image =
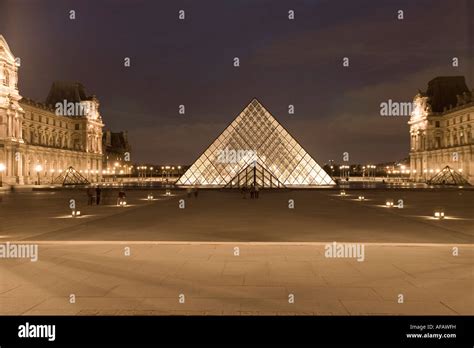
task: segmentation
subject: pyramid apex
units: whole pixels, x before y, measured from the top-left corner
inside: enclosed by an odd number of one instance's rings
[[[254,97],[251,102],[253,104],[261,104],[259,100],[258,99]]]

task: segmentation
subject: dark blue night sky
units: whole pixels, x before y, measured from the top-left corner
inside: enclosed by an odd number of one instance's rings
[[[408,117],[380,117],[380,103],[388,100],[411,101],[419,89],[425,90],[429,80],[439,75],[464,75],[470,88],[474,87],[472,75],[472,28],[473,7],[469,0],[343,1],[282,1],[274,0],[222,1],[83,0],[79,1],[57,0],[0,0],[0,32],[6,39],[15,55],[21,58],[19,89],[23,96],[44,101],[53,80],[76,80],[82,82],[89,93],[97,95],[101,103],[101,113],[107,128],[114,131],[128,130],[133,149],[133,160],[157,163],[191,163],[242,109],[253,97],[257,97],[319,163],[333,159],[340,162],[343,152],[350,152],[352,162],[378,162],[402,159],[408,155]],[[186,10],[186,21],[177,20],[179,9]],[[350,68],[342,68],[342,57],[350,57]],[[452,68],[451,57],[459,57],[460,67]],[[131,68],[123,67],[123,57],[131,57]],[[186,115],[178,115],[178,104],[186,105]],[[295,115],[287,115],[288,104],[295,104]],[[240,57],[241,67],[233,68],[233,57]],[[289,9],[295,10],[295,21],[287,18]],[[404,10],[404,21],[397,20],[398,9]],[[70,9],[76,10],[76,20],[69,20]]]

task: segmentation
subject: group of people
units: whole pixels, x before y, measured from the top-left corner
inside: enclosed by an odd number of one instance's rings
[[[98,185],[95,189],[92,187],[87,188],[88,205],[93,205],[95,201],[96,205],[99,205],[101,201],[101,195],[102,191],[100,187]]]
[[[253,199],[258,199],[259,197],[259,189],[257,185],[254,185],[249,188],[247,187],[242,187],[241,192],[245,200],[247,197],[247,191],[250,191],[250,198]]]
[[[197,198],[198,196],[198,189],[196,188],[191,188],[187,189],[187,197],[190,198],[194,193],[194,197]]]
[[[98,186],[96,187],[88,187],[86,192],[87,194],[88,201],[88,205],[100,205],[102,198],[102,189]],[[121,204],[119,203],[126,200],[126,192],[122,189],[120,189],[118,193],[117,201],[117,205]]]

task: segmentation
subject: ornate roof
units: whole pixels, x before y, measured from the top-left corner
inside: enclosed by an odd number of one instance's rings
[[[65,99],[68,102],[78,102],[87,100],[91,100],[95,97],[91,96],[88,96],[83,85],[79,82],[63,81],[55,81],[52,85],[50,91],[46,100],[45,104],[54,106],[58,102],[62,103]]]
[[[433,79],[428,83],[428,88],[425,95],[429,97],[429,103],[433,112],[439,113],[457,106],[458,102],[458,95],[471,94],[466,84],[464,76],[441,76]]]

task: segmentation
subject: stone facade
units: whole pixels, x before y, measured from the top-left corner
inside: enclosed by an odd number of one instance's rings
[[[474,141],[473,137],[474,119],[474,93],[468,89],[463,76],[452,76],[450,77],[438,77],[430,81],[426,92],[421,92],[416,95],[414,101],[414,108],[409,121],[411,141],[410,156],[410,174],[412,179],[416,181],[427,181],[447,165],[454,169],[474,185]]]
[[[95,96],[87,96],[83,86],[76,82],[56,82],[52,85],[51,90],[45,103],[40,103],[21,97],[17,84],[19,67],[5,39],[0,34],[0,163],[4,169],[1,173],[3,184],[15,185],[40,183],[44,184],[51,183],[53,179],[70,166],[76,169],[93,182],[101,179],[103,157],[102,152],[102,129],[104,125],[99,112],[99,103]],[[71,108],[59,108],[59,104],[63,104]]]

